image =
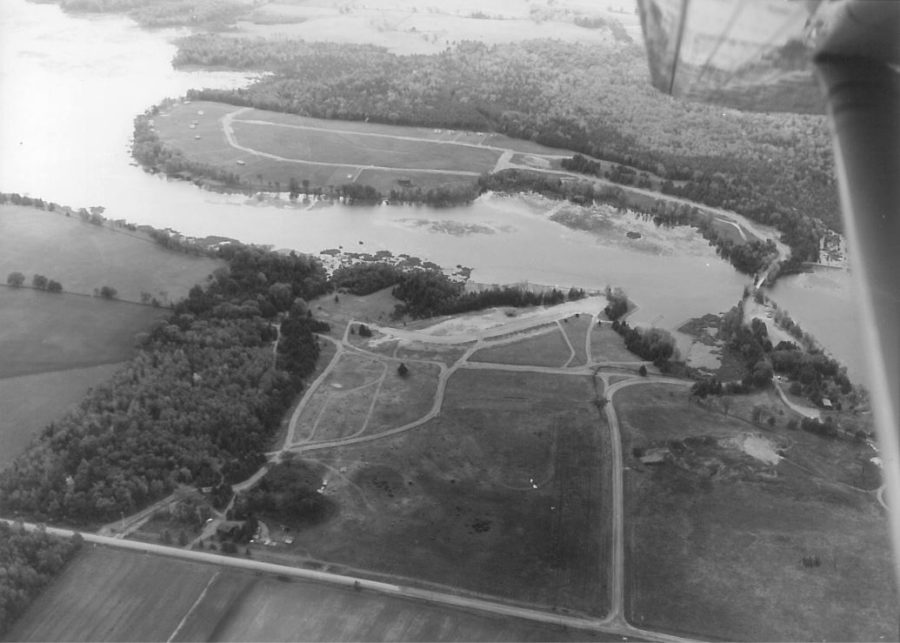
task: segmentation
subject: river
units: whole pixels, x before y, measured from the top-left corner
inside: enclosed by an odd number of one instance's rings
[[[176,230],[190,236],[218,235],[310,253],[341,246],[349,251],[409,253],[450,268],[458,264],[472,268],[472,280],[487,283],[524,282],[595,289],[621,285],[640,306],[633,319],[673,329],[690,317],[726,310],[736,303],[747,280],[721,259],[689,227],[663,232],[633,215],[600,210],[610,225],[600,233],[569,229],[547,218],[556,204],[541,199],[484,196],[471,206],[441,210],[412,207],[349,208],[341,206],[307,209],[201,190],[193,185],[147,174],[133,164],[129,151],[133,117],[164,98],[183,95],[191,87],[235,87],[249,82],[247,74],[202,71],[178,72],[170,66],[177,30],[142,31],[128,19],[111,16],[74,17],[63,13],[57,6],[7,0],[0,4],[0,189],[35,196],[74,207],[105,206],[107,217]],[[791,278],[776,288],[776,297],[806,329],[819,334],[810,316],[817,316],[816,284]],[[856,345],[845,347],[847,333],[819,337],[844,362],[861,353]],[[641,231],[641,239],[626,239],[625,231]]]

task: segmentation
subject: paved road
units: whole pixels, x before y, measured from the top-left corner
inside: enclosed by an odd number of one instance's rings
[[[670,384],[687,387],[692,385],[693,381],[659,377],[639,377],[611,384],[605,391],[607,402],[604,408],[609,426],[611,446],[612,486],[613,508],[612,514],[613,528],[613,538],[611,564],[611,584],[610,611],[606,620],[610,624],[630,627],[625,618],[624,602],[625,570],[624,501],[624,472],[621,433],[613,402],[615,393],[627,387],[652,384]]]
[[[545,611],[481,599],[355,577],[299,568],[237,557],[224,556],[203,551],[195,551],[119,539],[89,533],[77,532],[88,542],[142,553],[168,556],[185,560],[265,573],[359,589],[446,606],[483,612],[491,614],[571,627],[598,631],[665,643],[689,643],[690,639],[644,630],[626,625],[610,624],[604,620]],[[48,533],[66,538],[70,537],[76,532],[72,530],[41,526],[30,523],[23,523],[28,530],[45,528]],[[0,519],[13,525],[14,521]]]

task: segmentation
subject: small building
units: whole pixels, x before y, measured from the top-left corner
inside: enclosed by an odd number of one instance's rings
[[[639,459],[642,464],[649,465],[656,465],[665,463],[668,453],[668,449],[664,448],[656,448],[652,449],[648,449]]]
[[[833,409],[833,405],[830,399],[828,398],[823,398],[822,401],[822,407],[829,410]]]
[[[403,187],[411,187],[412,185],[412,181],[410,178],[405,177],[397,179],[397,184]]]

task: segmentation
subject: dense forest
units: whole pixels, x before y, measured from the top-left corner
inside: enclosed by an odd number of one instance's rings
[[[261,40],[207,34],[191,36],[181,41],[174,65],[201,65],[273,72],[245,89],[193,91],[194,97],[310,116],[498,132],[621,164],[666,179],[666,190],[710,205],[733,210],[785,230],[814,230],[814,216],[833,228],[840,229],[831,149],[824,116],[746,113],[670,99],[650,87],[643,48],[620,45],[615,49],[549,40],[492,45],[466,41],[435,55],[396,55],[376,46]]]
[[[301,390],[303,378],[314,369],[319,347],[314,332],[324,327],[313,319],[304,301],[328,291],[326,272],[318,262],[305,256],[278,254],[238,244],[227,244],[216,252],[229,266],[219,270],[202,286],[195,286],[186,299],[174,306],[171,316],[152,330],[134,359],[106,383],[93,388],[80,406],[58,421],[49,425],[27,451],[0,473],[0,508],[5,514],[27,515],[38,521],[49,520],[80,524],[108,521],[133,512],[168,494],[179,483],[209,486],[241,480],[259,467],[273,434],[292,399]]]
[[[69,540],[49,535],[44,531],[29,531],[22,527],[0,522],[0,635],[4,634],[41,590],[58,574],[79,549],[82,543],[81,537],[77,534]]]

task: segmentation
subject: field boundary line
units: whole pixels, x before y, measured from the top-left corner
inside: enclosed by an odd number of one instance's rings
[[[221,572],[217,570],[212,576],[200,594],[169,637],[166,643],[171,643],[183,627],[190,616],[199,605],[205,597],[212,583],[217,579]]]

